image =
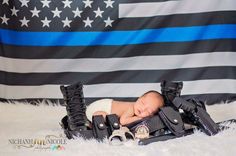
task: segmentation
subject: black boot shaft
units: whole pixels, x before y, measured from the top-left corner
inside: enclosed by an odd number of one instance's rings
[[[80,97],[81,95],[81,99],[84,99],[83,90],[83,84],[80,82],[78,82],[78,83],[67,86],[60,86],[60,89],[63,95],[64,100],[68,100],[76,96],[75,94],[79,95]]]
[[[181,91],[183,87],[183,82],[176,82],[166,81],[162,81],[161,84],[161,92],[163,96],[164,100],[166,106],[173,106],[173,103],[172,102],[175,97],[179,97],[181,93]]]
[[[71,130],[83,130],[87,127],[85,125],[87,121],[86,112],[86,106],[83,93],[83,84],[80,82],[78,82],[78,83],[67,86],[60,86],[61,92],[62,92],[66,108],[68,117],[68,125]]]

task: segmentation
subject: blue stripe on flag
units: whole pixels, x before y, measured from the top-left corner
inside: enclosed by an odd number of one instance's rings
[[[139,30],[125,31],[118,31],[96,32],[22,32],[4,29],[0,29],[0,42],[4,44],[16,45],[27,46],[82,46],[105,45],[119,45],[140,44],[147,43],[170,42],[181,42],[201,40],[216,39],[236,39],[236,24],[219,24],[217,25],[200,26],[184,27],[174,27],[170,28],[150,29]]]

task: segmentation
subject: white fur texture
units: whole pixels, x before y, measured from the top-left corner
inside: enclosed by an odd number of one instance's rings
[[[230,124],[231,129],[226,130],[214,136],[210,137],[201,132],[197,131],[192,135],[162,142],[157,142],[144,146],[139,146],[133,141],[129,141],[121,146],[112,146],[107,143],[99,143],[95,140],[85,141],[81,139],[73,140],[66,140],[65,150],[61,151],[41,150],[28,149],[26,148],[16,149],[10,144],[9,139],[22,138],[38,138],[47,135],[57,135],[64,134],[59,125],[59,122],[66,113],[65,107],[59,106],[50,106],[42,104],[39,106],[35,106],[24,103],[9,104],[7,103],[0,103],[0,156],[49,156],[51,155],[56,156],[60,155],[69,156],[122,156],[120,155],[129,156],[195,156],[199,155],[204,156],[232,156],[236,155],[236,129],[236,124]],[[236,102],[226,104],[218,104],[211,106],[206,106],[209,113],[216,122],[229,119],[236,118]]]

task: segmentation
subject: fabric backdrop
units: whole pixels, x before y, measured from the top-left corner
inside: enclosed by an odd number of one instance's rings
[[[184,82],[182,93],[185,97],[196,97],[210,104],[222,101],[231,101],[236,99],[236,0],[230,0],[135,0],[40,0],[0,0],[0,98],[20,100],[25,99],[61,99],[62,95],[59,88],[62,84],[66,85],[81,81],[84,85],[84,93],[88,102],[105,97],[119,99],[132,100],[149,90],[155,90],[160,91],[160,82],[163,80]]]

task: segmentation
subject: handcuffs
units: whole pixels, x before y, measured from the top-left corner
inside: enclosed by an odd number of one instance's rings
[[[130,130],[126,127],[124,127],[120,126],[120,128],[116,130],[114,130],[108,140],[110,145],[111,143],[113,146],[113,140],[117,140],[118,139],[121,143],[125,142],[129,139],[135,140],[136,139],[144,139],[149,137],[149,131],[148,127],[144,124],[143,124],[136,127],[135,131],[135,135],[134,136],[132,132],[130,132]]]

